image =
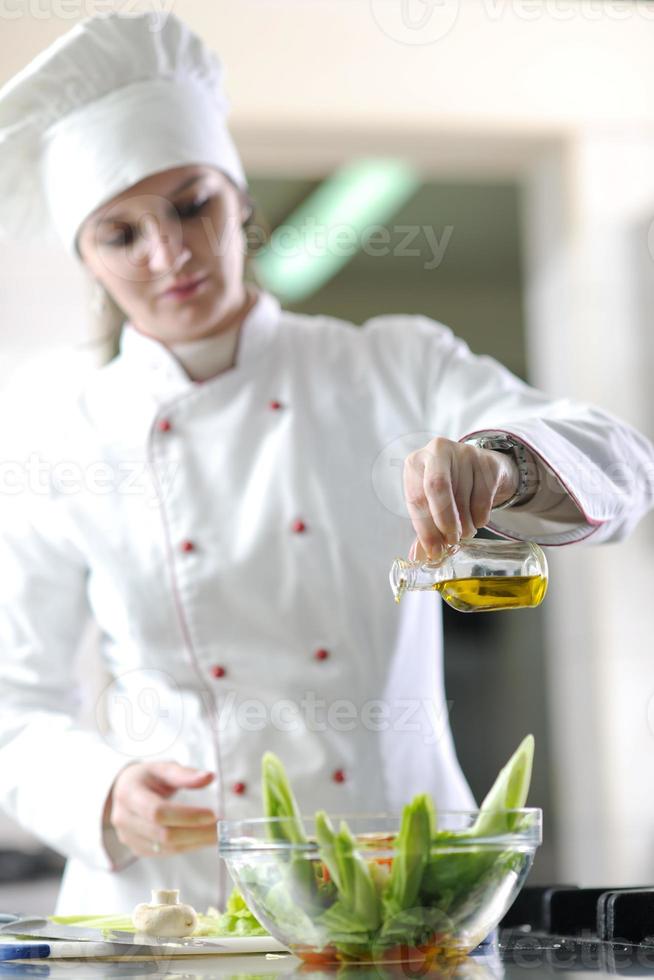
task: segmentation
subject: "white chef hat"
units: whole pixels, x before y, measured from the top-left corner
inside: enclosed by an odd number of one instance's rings
[[[247,187],[242,165],[226,125],[227,102],[223,90],[223,74],[220,61],[198,36],[171,13],[161,22],[154,12],[132,16],[113,14],[85,19],[39,55],[0,90],[0,236],[27,240],[60,238],[71,253],[76,254],[75,239],[83,221],[92,211],[149,175],[188,164],[211,164],[224,172],[238,187]]]

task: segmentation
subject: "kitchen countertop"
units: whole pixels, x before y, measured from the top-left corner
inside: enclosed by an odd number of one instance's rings
[[[74,980],[90,980],[94,978],[115,978],[119,980],[139,980],[143,978],[178,980],[269,980],[295,978],[305,980],[388,980],[414,980],[425,977],[443,980],[534,980],[560,977],[579,980],[580,974],[594,973],[598,978],[621,975],[654,977],[654,945],[627,946],[623,944],[564,938],[515,930],[506,930],[501,933],[499,946],[489,946],[446,972],[430,969],[419,963],[392,966],[355,966],[332,969],[307,967],[291,954],[260,954],[179,958],[159,957],[140,962],[124,960],[116,962],[65,960],[14,961],[0,963],[0,977],[37,977]]]

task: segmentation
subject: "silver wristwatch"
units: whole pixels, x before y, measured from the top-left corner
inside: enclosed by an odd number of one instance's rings
[[[493,507],[494,511],[507,509],[515,505],[524,503],[531,499],[537,492],[539,484],[538,468],[522,443],[507,435],[494,435],[490,436],[480,436],[468,441],[480,448],[504,453],[512,456],[516,462],[519,476],[517,489],[511,497],[503,503]]]

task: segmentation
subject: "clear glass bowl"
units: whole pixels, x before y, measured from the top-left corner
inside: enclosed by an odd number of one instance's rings
[[[394,962],[418,959],[430,966],[458,961],[479,944],[499,923],[525,881],[541,838],[542,813],[539,809],[527,808],[498,812],[499,833],[484,837],[465,836],[479,815],[479,810],[438,812],[438,830],[426,858],[417,899],[411,908],[390,910],[382,900],[395,856],[394,841],[400,827],[400,817],[387,814],[329,816],[335,831],[344,819],[356,841],[355,858],[365,862],[381,900],[382,916],[378,926],[366,931],[353,924],[355,917],[336,913],[338,893],[320,853],[313,818],[303,818],[307,843],[290,843],[283,829],[289,818],[219,822],[219,853],[226,863],[233,881],[260,922],[277,939],[308,963],[351,962]]]

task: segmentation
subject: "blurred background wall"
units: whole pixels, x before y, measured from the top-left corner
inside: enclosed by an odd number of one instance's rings
[[[0,0],[0,83],[83,17],[113,10],[175,12],[206,38],[223,57],[232,106],[231,125],[260,208],[274,229],[336,167],[363,156],[394,156],[414,166],[422,182],[389,222],[392,250],[382,257],[358,253],[334,279],[294,308],[337,315],[356,321],[383,312],[420,312],[447,323],[479,353],[488,353],[549,393],[595,401],[654,437],[652,314],[654,310],[654,4],[646,0],[440,0],[237,0],[149,0]],[[551,586],[543,608],[497,618],[446,616],[446,669],[451,721],[462,764],[478,798],[527,729],[538,737],[532,802],[545,808],[546,839],[534,878],[593,884],[641,884],[654,877],[654,608],[649,595],[654,523],[650,517],[628,543],[550,551]],[[0,450],[5,459],[23,459],[46,433],[48,399],[66,392],[93,367],[86,313],[88,292],[83,272],[54,249],[19,247],[0,245],[0,381],[3,416]],[[399,227],[431,228],[444,249],[436,264],[426,234],[415,235],[412,255],[401,254]],[[6,821],[0,825],[0,846],[33,845]],[[82,680],[92,692],[100,681],[90,668],[93,644],[80,656]]]

